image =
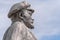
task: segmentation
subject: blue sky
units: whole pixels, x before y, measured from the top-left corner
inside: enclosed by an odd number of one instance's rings
[[[27,2],[29,2],[32,6],[32,7],[35,11],[35,12],[32,17],[34,18],[34,23],[35,29],[31,31],[35,34],[35,35],[38,40],[60,40],[60,0],[27,0]],[[14,3],[15,5],[15,3],[23,1],[24,0],[0,0],[0,40],[2,40],[3,35],[4,33],[10,25],[11,23],[10,19],[7,17],[7,15],[9,11],[9,10]]]

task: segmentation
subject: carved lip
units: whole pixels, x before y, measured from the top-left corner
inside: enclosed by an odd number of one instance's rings
[[[30,22],[31,23],[33,24],[34,20],[35,19],[31,19]]]
[[[31,23],[33,23],[32,21]]]

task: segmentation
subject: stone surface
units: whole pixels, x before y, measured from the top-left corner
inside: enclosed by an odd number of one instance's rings
[[[33,26],[33,19],[31,18],[33,11],[32,9],[28,9],[28,7],[31,7],[26,4],[25,2],[21,2],[20,4],[15,4],[15,5],[14,4],[8,15],[8,18],[10,18],[12,22],[11,26],[7,30],[4,35],[4,33],[3,40],[37,40],[36,37],[33,35],[33,33],[30,31],[30,29],[33,29],[35,27]],[[22,4],[21,3],[23,3],[24,4],[24,7],[21,9]],[[20,9],[19,11],[18,9]],[[20,7],[20,8],[17,7]],[[27,7],[27,6],[29,6]],[[15,8],[17,8],[15,9]],[[19,5],[19,6],[18,5]],[[14,10],[13,10],[14,9]]]
[[[4,35],[3,40],[36,40],[35,36],[34,36],[30,30],[31,29],[29,29],[25,26],[23,22],[22,22],[16,21],[18,22],[13,23],[8,29]]]

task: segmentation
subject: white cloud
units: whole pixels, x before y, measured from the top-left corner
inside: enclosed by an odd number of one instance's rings
[[[60,33],[60,27],[59,27],[60,25],[59,25],[60,24],[60,11],[59,10],[60,10],[60,2],[59,2],[60,0],[54,0],[54,1],[42,2],[41,3],[37,5],[37,7],[35,7],[37,9],[36,13],[34,17],[35,17],[35,27],[36,27],[35,33],[36,32],[38,38],[43,37],[44,35],[55,35],[55,34],[59,34]],[[35,6],[36,6],[36,5]],[[59,15],[59,16],[58,16]]]

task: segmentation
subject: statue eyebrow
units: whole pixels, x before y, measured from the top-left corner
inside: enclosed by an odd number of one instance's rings
[[[27,9],[27,10],[32,12],[33,13],[35,11],[31,9]]]
[[[27,9],[29,11],[33,11],[31,9]]]

